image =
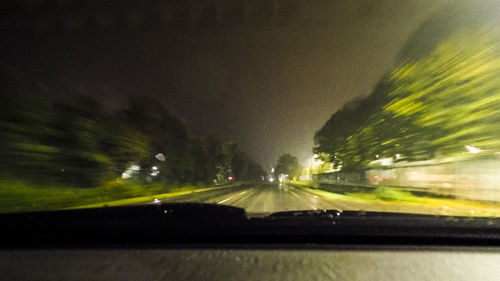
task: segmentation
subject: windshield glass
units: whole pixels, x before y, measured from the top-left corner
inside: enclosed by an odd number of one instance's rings
[[[117,1],[10,0],[1,2],[0,43],[0,213],[176,202],[201,202],[242,207],[249,213],[271,213],[281,211],[331,209],[469,216],[500,216],[500,16],[499,1],[396,1],[301,1],[270,0],[258,1]]]

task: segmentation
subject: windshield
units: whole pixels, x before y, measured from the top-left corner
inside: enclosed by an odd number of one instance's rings
[[[236,206],[257,214],[299,210],[350,210],[466,216],[500,216],[500,16],[499,1],[362,1],[204,1],[106,1],[14,0],[1,2],[0,43],[0,213],[178,202],[197,202]]]

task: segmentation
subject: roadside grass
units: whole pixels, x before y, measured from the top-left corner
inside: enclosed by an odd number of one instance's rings
[[[179,196],[194,193],[224,188],[231,187],[236,187],[234,186],[206,187],[207,188],[197,188],[194,186],[185,186],[178,188],[173,188],[171,192],[154,194],[150,195],[136,197],[117,200],[111,201],[104,201],[97,203],[88,204],[69,207],[69,209],[84,208],[88,208],[107,207],[116,206],[129,205],[153,202],[154,199],[162,200],[163,199]]]
[[[426,197],[422,197],[416,196],[410,192],[398,190],[394,188],[386,187],[378,187],[372,192],[345,193],[350,196],[370,200],[395,201],[406,202],[424,203],[429,201],[428,200],[434,198]]]
[[[293,184],[301,187],[309,192],[325,198],[346,202],[356,203],[358,207],[366,207],[368,211],[372,208],[400,212],[424,213],[442,215],[479,216],[500,216],[500,204],[443,198],[436,198],[424,196],[418,196],[406,191],[398,190],[394,188],[386,187],[379,187],[372,192],[367,192],[347,193],[343,194],[331,192],[317,188],[313,188],[311,183],[304,182],[294,183]]]
[[[151,198],[157,198],[156,194],[160,194],[164,196],[175,196],[197,190],[203,190],[191,185],[187,185],[175,187],[164,186],[157,184],[145,185],[141,185],[125,182],[118,180],[108,182],[102,186],[89,188],[63,187],[37,186],[20,180],[0,180],[0,213],[13,212],[30,211],[53,210],[71,208],[83,206],[102,206],[109,202],[113,202],[123,200],[120,205],[127,204],[132,204],[136,202],[146,202]]]

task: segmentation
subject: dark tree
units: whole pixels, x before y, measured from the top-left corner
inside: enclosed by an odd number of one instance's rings
[[[285,154],[281,156],[280,156],[277,162],[275,169],[275,173],[278,175],[282,174],[289,175],[289,178],[297,177],[301,175],[302,168],[298,161],[297,157],[293,156],[290,154]]]

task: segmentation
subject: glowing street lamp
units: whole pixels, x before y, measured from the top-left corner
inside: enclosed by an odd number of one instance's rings
[[[472,146],[466,145],[465,146],[469,153],[476,154],[480,152],[482,151],[478,148]]]

